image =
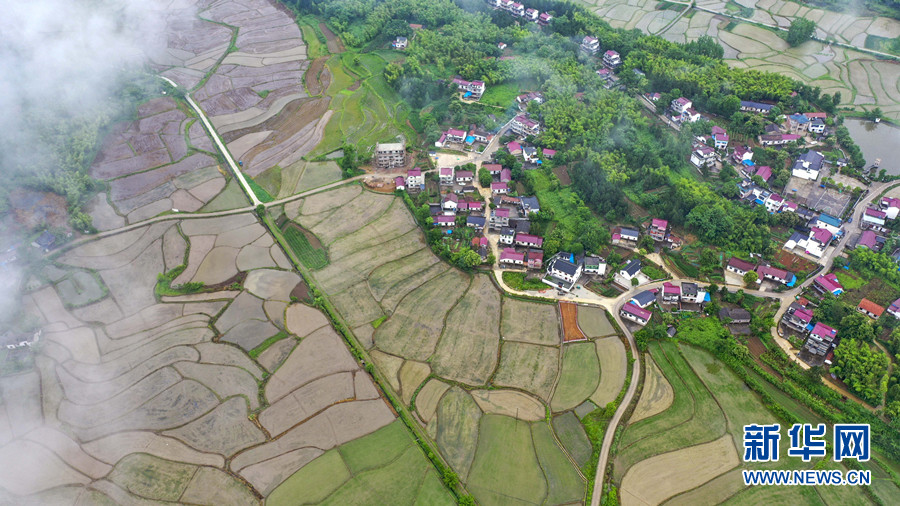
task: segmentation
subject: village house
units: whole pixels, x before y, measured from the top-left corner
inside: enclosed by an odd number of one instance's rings
[[[699,289],[699,287],[696,283],[688,282],[681,282],[681,301],[688,304],[702,304],[706,296],[706,292]]]
[[[857,311],[873,319],[877,319],[885,312],[885,308],[865,298],[863,298],[860,302],[857,307]]]
[[[511,227],[502,227],[500,233],[498,242],[501,244],[512,245],[514,242],[514,238],[516,233],[516,229]]]
[[[680,120],[683,123],[695,123],[701,119],[701,114],[693,108],[689,108],[681,115]]]
[[[681,297],[681,286],[668,282],[664,282],[663,286],[662,301],[669,303],[676,303],[680,301]]]
[[[802,306],[796,302],[792,302],[782,319],[783,323],[797,331],[806,333],[809,329],[809,327],[814,316],[812,311]]]
[[[472,182],[475,174],[471,171],[457,171],[455,177],[456,183],[461,185],[467,183]]]
[[[859,237],[855,246],[857,248],[864,247],[877,252],[881,250],[886,242],[885,238],[877,235],[871,230],[864,230]]]
[[[789,287],[792,287],[796,281],[796,276],[791,272],[773,267],[769,265],[761,265],[757,267],[756,271],[760,280],[769,280],[784,284]]]
[[[603,276],[606,274],[607,264],[605,260],[597,256],[585,256],[583,261],[584,265],[584,273],[589,274]]]
[[[451,227],[455,225],[455,220],[456,220],[455,216],[451,215],[438,215],[432,217],[434,221],[434,225],[440,227]]]
[[[505,227],[509,225],[509,220],[511,212],[509,208],[502,207],[498,207],[492,210],[490,220],[490,226],[493,228],[498,228]]]
[[[817,258],[821,258],[824,254],[825,250],[830,244],[833,238],[833,234],[829,231],[827,229],[815,227],[811,227],[808,240],[805,246],[806,250],[806,253]]]
[[[632,249],[636,247],[639,236],[638,230],[624,227],[614,227],[612,230],[612,243],[615,245]]]
[[[524,17],[525,13],[525,8],[523,4],[516,2],[514,2],[510,11],[513,15],[520,17]]]
[[[740,111],[745,112],[751,112],[761,114],[768,114],[772,109],[775,105],[757,102],[749,101],[741,101]]]
[[[544,12],[539,15],[538,21],[540,25],[547,25],[553,18],[553,16],[547,12]]]
[[[658,242],[666,240],[668,229],[668,224],[667,220],[659,219],[652,219],[649,227],[648,228],[648,233],[654,240]]]
[[[506,146],[506,147],[510,154],[514,156],[518,156],[522,155],[522,145],[515,141],[510,141]]]
[[[516,97],[516,101],[519,105],[520,109],[524,108],[532,101],[542,104],[544,100],[541,92],[529,92],[527,93],[521,94]]]
[[[525,253],[518,253],[515,249],[511,248],[504,248],[501,253],[499,261],[500,264],[511,265],[525,265]]]
[[[629,282],[633,279],[639,275],[642,266],[639,259],[631,259],[618,273],[625,281]]]
[[[799,156],[794,162],[792,166],[792,175],[803,179],[816,180],[824,164],[824,156],[818,152],[810,150]]]
[[[530,163],[534,163],[538,161],[538,156],[537,149],[533,146],[527,146],[522,149],[522,153],[524,161]]]
[[[893,316],[897,319],[900,319],[900,299],[897,299],[888,307],[887,312]]]
[[[646,93],[645,92],[644,97],[651,102],[654,103],[658,102],[662,97],[661,93],[657,92],[652,92],[654,93]]]
[[[451,144],[461,144],[465,142],[466,136],[466,132],[459,129],[450,129],[444,132],[443,132],[438,141],[434,142],[436,147],[441,148]]]
[[[493,195],[508,193],[509,189],[507,183],[499,182],[491,183],[491,190]]]
[[[377,143],[374,156],[376,167],[380,169],[387,169],[404,166],[406,162],[406,153],[403,143]]]
[[[599,45],[599,41],[596,37],[590,36],[585,36],[580,46],[581,50],[592,55],[598,54],[600,48]]]
[[[816,277],[813,283],[813,288],[821,294],[830,293],[837,296],[843,293],[844,289],[834,273],[828,273],[830,274],[820,275]]]
[[[810,120],[807,128],[809,132],[819,134],[823,134],[825,131],[826,125],[824,121],[820,118],[814,118]]]
[[[529,196],[524,197],[520,197],[519,202],[522,214],[526,216],[532,213],[540,213],[540,207],[539,202],[537,197]]]
[[[691,152],[690,161],[698,169],[711,166],[716,162],[716,154],[714,148],[704,145],[699,145]]]
[[[692,101],[684,97],[680,97],[673,100],[670,105],[672,112],[673,110],[674,115],[679,116],[683,115],[686,111],[692,107]]]
[[[492,176],[499,175],[502,169],[502,165],[494,163],[489,164],[482,164],[482,168],[488,171]]]
[[[450,211],[446,214],[454,214],[458,207],[459,199],[457,195],[453,193],[445,194],[442,199],[441,206],[444,211]]]
[[[534,235],[528,234],[523,234],[517,233],[515,239],[515,243],[517,246],[537,248],[542,248],[543,242],[543,238]]]
[[[508,47],[506,43],[502,42],[499,42],[497,46],[501,51],[507,48]]]
[[[392,44],[392,48],[400,50],[405,49],[408,45],[408,41],[407,37],[398,36]]]
[[[416,167],[408,170],[407,174],[406,183],[407,188],[412,189],[420,189],[424,188],[425,180],[424,176],[420,168]]]
[[[583,270],[583,262],[570,253],[563,252],[559,252],[547,263],[547,272],[548,276],[543,279],[545,283],[564,291],[570,291],[574,285],[581,277]]]
[[[818,321],[810,332],[809,338],[804,346],[804,350],[819,359],[823,359],[835,344],[835,339],[838,332],[833,328]]]
[[[732,154],[732,160],[734,164],[739,165],[747,165],[751,162],[753,157],[753,153],[749,146],[743,145],[745,146],[736,146]]]
[[[556,150],[544,148],[541,151],[542,156],[547,159],[553,159],[556,154]]]
[[[493,135],[482,128],[478,128],[472,127],[468,133],[468,137],[470,137],[473,142],[485,143],[486,144],[490,142],[493,138]]]
[[[539,11],[535,9],[531,8],[527,8],[525,12],[524,16],[526,20],[536,22],[539,16]]]
[[[656,300],[657,298],[658,289],[652,289],[650,290],[645,290],[634,295],[629,301],[631,303],[641,308],[645,308],[657,301]]]
[[[778,212],[781,208],[783,206],[784,200],[780,195],[772,193],[768,196],[764,202],[767,211],[771,214]]]
[[[821,213],[817,218],[815,223],[813,226],[826,229],[836,236],[841,230],[841,220],[825,213]]]
[[[805,115],[801,114],[795,114],[788,116],[786,126],[789,131],[796,134],[801,134],[806,131],[810,120]]]
[[[603,56],[603,63],[607,66],[613,68],[617,67],[622,64],[622,61],[619,53],[613,50],[607,50]]]
[[[531,269],[540,270],[543,268],[543,251],[530,249],[527,252],[527,268]]]
[[[753,172],[752,176],[758,176],[762,179],[763,183],[769,184],[768,183],[772,177],[772,171],[771,167],[767,166],[760,166]]]
[[[765,134],[759,136],[759,141],[761,145],[765,147],[770,146],[778,146],[787,144],[791,142],[798,141],[802,136],[795,134]]]
[[[887,213],[873,208],[866,208],[862,217],[861,227],[866,228],[875,228],[876,230],[880,230],[884,227]]]
[[[520,136],[538,135],[540,132],[540,124],[524,115],[517,115],[511,122],[511,128],[513,132]]]
[[[458,90],[463,93],[463,98],[475,100],[479,100],[485,91],[486,87],[484,81],[468,81],[456,76],[451,82],[456,85]]]
[[[900,199],[896,198],[888,197],[883,197],[879,203],[880,209],[886,213],[886,218],[891,220],[896,219],[900,210]]]
[[[652,316],[651,312],[645,309],[639,307],[629,302],[624,305],[620,311],[621,316],[630,320],[643,326],[649,321]]]
[[[728,145],[729,141],[729,137],[727,134],[726,130],[718,126],[712,126],[712,137],[714,144],[715,149],[726,149]]]
[[[439,169],[439,181],[441,185],[449,185],[453,184],[454,176],[454,169],[451,167],[443,167]]]
[[[486,219],[481,216],[468,216],[466,220],[466,226],[471,228],[475,228],[476,231],[480,231],[484,229],[486,223]]]
[[[751,263],[740,259],[736,257],[731,257],[726,265],[726,270],[734,273],[740,276],[742,276],[751,271],[755,271],[757,266]]]

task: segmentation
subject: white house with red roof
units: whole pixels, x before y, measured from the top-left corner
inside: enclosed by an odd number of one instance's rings
[[[526,267],[530,269],[535,269],[539,270],[543,268],[543,252],[539,250],[528,250],[526,257],[527,262]]]
[[[603,62],[606,66],[615,68],[622,64],[622,61],[619,53],[613,50],[607,50],[603,56]]]
[[[435,226],[442,227],[450,227],[455,225],[456,220],[455,216],[449,215],[438,215],[433,217],[433,222]]]
[[[451,82],[456,85],[458,90],[463,93],[468,92],[472,94],[468,98],[477,100],[482,96],[486,89],[486,86],[484,82],[479,80],[473,81],[468,81],[456,76]]]
[[[745,261],[736,257],[732,257],[726,264],[726,270],[734,273],[740,276],[742,276],[751,271],[755,271],[757,267],[755,264]]]
[[[510,125],[513,132],[520,136],[537,135],[540,133],[540,123],[531,119],[526,115],[522,114],[513,118]]]
[[[769,265],[761,265],[755,268],[760,280],[771,280],[792,287],[796,280],[796,276],[791,272],[773,267]]]
[[[596,37],[590,36],[585,36],[581,44],[581,50],[593,55],[598,53],[600,48],[599,45],[599,41]]]
[[[501,170],[499,178],[500,178],[500,182],[509,183],[512,179],[511,174],[511,170],[507,168],[505,168]]]
[[[513,248],[504,248],[501,252],[499,260],[499,264],[516,265],[525,265],[525,252],[519,253]]]
[[[405,190],[406,186],[406,180],[402,176],[398,176],[394,178],[395,185],[395,189],[401,190]]]
[[[893,316],[897,319],[900,319],[900,299],[896,299],[887,309],[887,312]]]
[[[643,326],[648,322],[652,316],[651,312],[636,305],[630,302],[629,302],[624,305],[620,311],[620,315],[624,318],[628,319]]]
[[[772,171],[771,167],[767,166],[760,166],[753,172],[753,176],[759,176],[764,183],[768,183],[772,176]]]
[[[539,15],[538,22],[542,25],[547,25],[553,18],[553,16],[547,12],[544,12]]]
[[[774,213],[780,211],[781,207],[783,206],[784,200],[780,195],[773,193],[768,196],[764,202],[767,212]]]
[[[814,316],[813,311],[804,307],[800,307],[798,303],[792,302],[782,320],[784,323],[798,331],[806,332]]]
[[[683,123],[693,123],[699,121],[701,118],[701,114],[693,108],[689,108],[683,113],[682,113],[680,121]]]
[[[900,210],[900,199],[896,198],[888,197],[883,197],[880,202],[880,209],[886,213],[886,218],[891,220],[896,219]]]
[[[675,99],[671,102],[670,106],[675,115],[683,115],[686,111],[692,107],[692,101],[684,97],[680,97]]]
[[[824,358],[836,343],[837,331],[833,328],[818,321],[811,331],[808,339],[804,346],[803,351],[807,352],[813,356],[813,358],[820,357]]]
[[[448,214],[455,214],[455,212],[458,208],[459,198],[456,194],[452,193],[444,194],[441,204],[442,210],[451,212]]]
[[[474,175],[473,171],[461,171],[456,171],[455,177],[457,184],[464,184],[473,181]]]
[[[681,286],[666,281],[663,285],[662,297],[663,301],[671,303],[675,303],[679,302],[681,295]]]
[[[726,149],[728,145],[729,141],[729,137],[727,134],[726,130],[718,126],[712,126],[712,137],[714,144],[715,149]]]
[[[484,164],[483,163],[482,168],[488,170],[491,175],[498,175],[502,169],[502,165],[494,163]],[[509,144],[506,146],[509,147]]]
[[[873,208],[866,208],[862,218],[862,226],[874,227],[875,228],[880,228],[884,226],[887,215],[885,211],[881,211]]]
[[[524,16],[526,20],[536,22],[539,16],[539,12],[537,9],[531,8],[526,8]]]
[[[516,2],[514,2],[510,11],[512,14],[520,17],[524,17],[525,13],[525,8],[523,4]]]
[[[438,141],[434,142],[436,147],[440,148],[453,143],[460,144],[464,142],[467,134],[464,130],[456,129],[452,129],[452,128],[442,133],[442,134]]]
[[[659,219],[652,219],[649,227],[648,232],[652,238],[656,241],[662,241],[666,240],[668,229],[668,224],[667,220]]]
[[[864,314],[870,318],[877,319],[885,312],[885,308],[873,302],[866,298],[863,298],[860,302],[857,307],[857,311]]]
[[[543,238],[535,235],[527,234],[517,233],[515,239],[515,244],[518,246],[538,248],[542,248]]]
[[[542,156],[547,159],[552,159],[556,154],[556,150],[544,148],[543,150],[542,148]]]
[[[705,145],[699,145],[691,152],[690,161],[695,167],[700,168],[710,166],[715,163],[716,157],[715,149]]]
[[[451,167],[443,167],[439,169],[439,181],[441,185],[449,185],[453,184],[454,176],[454,169]]]
[[[407,188],[413,188],[413,187],[417,189],[421,187],[425,184],[425,179],[421,169],[417,167],[408,170],[406,180],[406,184]]]
[[[746,162],[752,161],[753,153],[749,146],[736,146],[732,155],[732,159],[735,164],[742,165],[746,165],[745,161]]]
[[[833,238],[833,234],[827,229],[816,227],[811,227],[810,234],[805,246],[806,253],[817,258],[821,258],[823,256],[826,249],[830,244]]]
[[[491,213],[490,222],[491,227],[497,228],[504,227],[508,226],[511,212],[511,209],[503,207],[498,207],[493,209]]]
[[[515,141],[511,141],[505,146],[511,155],[518,156],[522,155],[522,148],[521,144]]]
[[[507,183],[498,182],[494,183],[491,183],[491,191],[493,195],[504,194],[508,193],[509,189]]]
[[[842,294],[844,289],[834,273],[827,274],[816,277],[813,283],[813,288],[822,293],[831,293],[836,296]]]

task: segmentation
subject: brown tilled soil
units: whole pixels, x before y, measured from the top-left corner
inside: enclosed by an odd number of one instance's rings
[[[751,336],[748,341],[748,348],[757,363],[765,370],[780,380],[783,377],[771,367],[760,359],[761,355],[767,352],[767,349],[758,336]]]
[[[559,301],[560,311],[563,323],[564,337],[564,341],[567,342],[581,340],[585,340],[586,337],[577,324],[577,305],[570,302]]]
[[[344,45],[343,44],[339,37],[338,37],[329,29],[325,23],[319,23],[319,27],[326,38],[328,50],[333,54],[341,53],[345,51]]]
[[[812,262],[787,251],[783,250],[779,250],[775,257],[777,261],[785,266],[789,270],[793,272],[803,271],[808,272],[814,268],[815,264]]]
[[[266,139],[267,144],[271,141],[278,143],[289,137],[308,124],[320,118],[328,108],[330,98],[304,98],[295,100],[287,104],[279,114],[255,126],[226,133],[222,135],[225,142],[229,143],[247,134],[262,131],[271,130],[275,132]],[[250,159],[255,152],[260,150],[260,146],[253,148],[244,156],[245,160]]]
[[[314,96],[319,95],[326,90],[329,85],[331,80],[331,75],[325,64],[328,58],[327,56],[313,60],[305,74],[307,90],[310,96]]]
[[[44,225],[52,227],[67,227],[68,216],[66,199],[62,196],[47,192],[41,192],[25,189],[10,193],[8,198],[14,220],[28,229]]]
[[[559,179],[562,186],[568,186],[572,184],[571,178],[569,174],[567,166],[561,166],[553,169],[553,172],[557,177]]]

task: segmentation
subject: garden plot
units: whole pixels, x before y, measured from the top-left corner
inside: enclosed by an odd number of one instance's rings
[[[461,476],[467,475],[474,459],[477,444],[479,440],[479,421],[482,417],[482,412],[471,396],[459,387],[454,387],[442,397],[437,410],[437,434],[436,441],[441,452],[455,471]]]
[[[598,356],[600,360],[600,381],[596,391],[591,396],[591,400],[597,405],[602,407],[616,399],[623,386],[628,366],[628,361],[624,345],[618,337],[608,337],[595,341]]]
[[[503,344],[500,357],[499,365],[492,381],[495,385],[512,387],[534,393],[545,400],[549,400],[558,372],[559,348],[511,342]]]
[[[648,418],[666,410],[672,405],[674,394],[673,389],[654,361],[648,357],[646,362],[644,386],[640,398],[629,422],[634,423],[643,419]]]
[[[593,338],[611,336],[616,334],[615,329],[606,314],[606,311],[602,308],[594,306],[578,306],[577,315],[577,322],[578,326],[588,338]]]
[[[591,396],[598,388],[601,376],[601,369],[593,343],[576,343],[565,345],[563,349],[562,369],[553,396],[551,406],[553,410],[557,412],[571,409],[579,405]]]

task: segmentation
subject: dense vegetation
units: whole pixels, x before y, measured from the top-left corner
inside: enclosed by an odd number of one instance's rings
[[[793,46],[797,46],[809,40],[814,35],[816,27],[814,22],[805,18],[795,18],[791,23],[786,38],[789,45]]]
[[[65,110],[51,100],[40,103],[24,103],[18,113],[23,124],[29,125],[28,132],[8,132],[0,138],[0,163],[7,178],[6,184],[0,187],[0,213],[7,211],[9,193],[23,187],[55,193],[66,198],[72,226],[81,231],[92,229],[90,216],[82,212],[81,207],[100,186],[89,176],[89,168],[109,127],[115,122],[133,118],[136,113],[136,106],[152,97],[159,95],[163,85],[160,79],[145,73],[123,72],[112,86],[111,93],[85,105],[80,111]]]

